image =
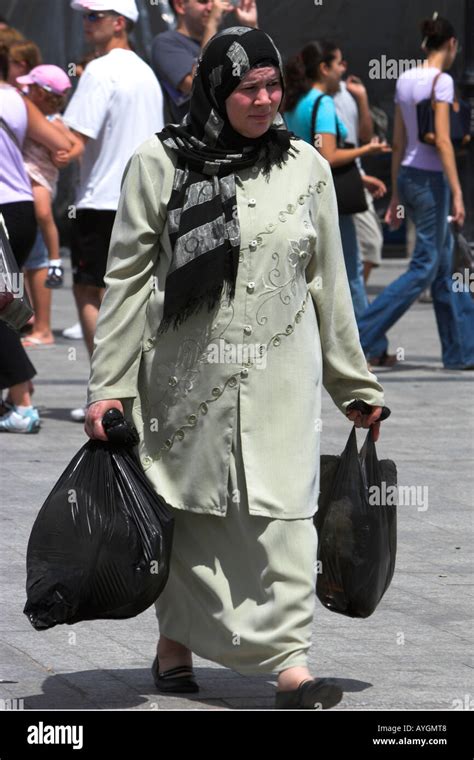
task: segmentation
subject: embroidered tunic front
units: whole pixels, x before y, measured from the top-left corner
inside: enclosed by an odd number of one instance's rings
[[[172,258],[166,214],[176,168],[172,157],[156,137],[146,142],[133,156],[126,171],[109,254],[106,281],[107,288],[98,321],[88,400],[121,399],[140,433],[139,454],[142,466],[157,491],[176,509],[225,516],[233,428],[239,403],[240,432],[249,514],[282,519],[310,518],[316,511],[319,487],[319,454],[322,383],[342,412],[355,397],[374,405],[384,405],[381,385],[369,371],[359,342],[340,241],[336,200],[329,165],[313,147],[302,141],[292,141],[294,152],[282,168],[274,167],[267,179],[259,165],[236,173],[237,210],[242,236],[235,297],[230,304],[224,299],[212,313],[205,308],[178,327],[158,335],[163,309],[165,282]]]

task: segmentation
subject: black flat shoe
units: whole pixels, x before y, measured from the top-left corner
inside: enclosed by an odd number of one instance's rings
[[[199,691],[199,687],[194,678],[194,672],[192,667],[186,666],[176,667],[162,673],[159,672],[159,663],[158,656],[156,656],[152,666],[152,673],[155,684],[159,692],[166,693],[195,693]]]
[[[288,691],[280,691],[276,693],[275,705],[275,709],[328,709],[333,707],[341,701],[343,693],[339,686],[329,679],[322,678],[303,682],[296,690]]]

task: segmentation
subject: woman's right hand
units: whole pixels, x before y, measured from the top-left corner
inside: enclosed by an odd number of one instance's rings
[[[463,226],[465,219],[465,210],[462,193],[453,196],[452,205],[452,222],[456,223],[459,227]]]
[[[102,425],[102,418],[109,409],[118,409],[123,415],[123,406],[120,400],[113,399],[94,402],[87,408],[84,428],[87,435],[92,439],[104,441],[108,440],[107,436]]]

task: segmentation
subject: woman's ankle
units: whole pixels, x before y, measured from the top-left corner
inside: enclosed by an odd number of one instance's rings
[[[304,666],[294,666],[296,667],[291,667],[282,671],[278,675],[277,691],[291,691],[297,689],[300,684],[305,681],[314,680],[308,668]]]
[[[157,649],[157,653],[160,664],[160,670],[166,669],[183,665],[192,665],[192,652],[185,646],[175,641],[164,636],[160,636]],[[167,667],[162,667],[162,665]]]

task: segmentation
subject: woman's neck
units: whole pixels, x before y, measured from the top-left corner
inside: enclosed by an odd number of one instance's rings
[[[424,65],[427,67],[432,67],[444,70],[446,63],[446,52],[442,50],[437,50],[439,51],[434,51],[428,55]]]
[[[325,93],[326,93],[327,89],[327,87],[325,83],[321,81],[315,81],[312,86],[312,87],[317,89]]]

